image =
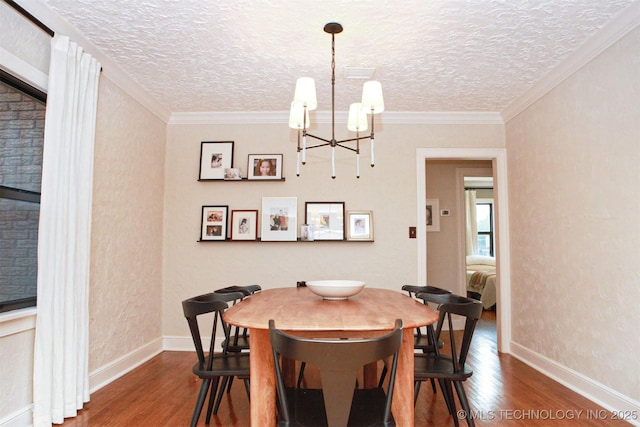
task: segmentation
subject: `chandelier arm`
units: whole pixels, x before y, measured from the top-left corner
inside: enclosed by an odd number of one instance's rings
[[[331,144],[330,142],[326,142],[326,143],[310,146],[307,147],[307,149],[311,149],[326,146],[331,146]]]
[[[331,140],[327,139],[318,136],[312,135],[314,134],[307,133],[306,136],[313,138],[317,140],[323,141],[327,143],[327,144],[331,144],[332,142]],[[308,146],[307,148],[309,148]]]
[[[355,148],[343,145],[339,144],[341,143],[336,143],[336,146],[342,148],[358,153],[358,150]]]

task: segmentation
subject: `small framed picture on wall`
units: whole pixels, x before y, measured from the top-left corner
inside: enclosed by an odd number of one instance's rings
[[[231,240],[257,240],[257,234],[258,210],[232,210],[231,217]]]
[[[227,228],[228,206],[202,206],[201,235],[200,240],[207,241],[226,240]]]
[[[248,159],[247,176],[249,180],[282,180],[283,154],[249,154]]]
[[[218,142],[201,142],[200,164],[199,181],[213,180],[225,180],[225,169],[233,168],[233,153],[234,141],[222,141]]]

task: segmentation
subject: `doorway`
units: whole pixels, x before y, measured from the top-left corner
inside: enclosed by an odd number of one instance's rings
[[[496,224],[496,268],[498,280],[497,287],[497,341],[498,351],[508,353],[510,340],[510,293],[508,221],[508,211],[506,157],[506,149],[429,149],[417,149],[416,154],[417,198],[417,233],[418,283],[427,284],[427,250],[426,213],[426,161],[431,159],[450,160],[490,160],[492,165],[494,184]],[[464,257],[456,257],[457,271],[464,271]]]

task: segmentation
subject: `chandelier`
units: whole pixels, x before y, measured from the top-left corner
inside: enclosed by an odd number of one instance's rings
[[[342,140],[336,140],[335,135],[335,35],[343,31],[343,27],[339,23],[331,22],[324,25],[324,31],[332,36],[331,52],[332,56],[331,65],[331,84],[332,88],[331,107],[331,139],[320,137],[307,132],[310,123],[309,118],[309,111],[316,109],[317,105],[315,82],[312,78],[302,77],[297,80],[293,102],[291,104],[289,123],[290,127],[298,130],[296,176],[300,176],[300,164],[306,165],[306,151],[310,149],[327,146],[331,147],[332,178],[335,179],[336,175],[335,156],[336,148],[341,148],[355,152],[356,156],[356,177],[360,178],[360,140],[370,139],[370,153],[371,167],[374,167],[374,115],[384,111],[384,104],[381,85],[378,81],[368,81],[364,83],[361,103],[350,104],[347,122],[348,131],[356,132],[356,137]],[[370,135],[360,136],[360,132],[368,130],[368,119],[367,115],[371,115],[371,126]],[[307,145],[307,136],[321,142],[315,145]],[[355,142],[355,148],[345,144],[351,144]]]

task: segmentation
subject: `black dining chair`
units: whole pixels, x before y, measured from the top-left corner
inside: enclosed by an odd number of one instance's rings
[[[250,362],[248,353],[238,352],[227,352],[225,347],[221,352],[215,352],[215,344],[218,331],[222,329],[225,341],[229,342],[229,327],[222,318],[224,311],[229,307],[228,303],[222,300],[221,294],[209,293],[184,300],[182,304],[184,315],[187,320],[195,348],[198,361],[192,368],[192,372],[200,378],[202,382],[190,426],[196,426],[208,393],[209,401],[205,424],[209,424],[212,413],[217,413],[228,378],[237,377],[243,380],[248,397],[249,395]],[[213,313],[210,343],[207,354],[205,351],[198,322],[199,316]],[[230,298],[240,298],[241,294],[228,293],[224,296]],[[218,392],[218,384],[222,377],[223,383]]]
[[[361,339],[311,339],[292,336],[277,329],[274,320],[269,321],[270,337],[275,365],[278,402],[278,426],[329,426],[333,427],[356,426],[395,426],[391,409],[399,349],[402,341],[402,321],[397,319],[392,332],[381,337]],[[285,387],[284,378],[280,363],[280,357],[307,362],[319,369],[322,388],[318,389],[291,387]],[[387,393],[380,387],[369,389],[355,388],[358,371],[366,364],[392,357]]]
[[[414,378],[415,384],[414,397],[417,401],[421,382],[436,379],[440,386],[446,403],[455,425],[459,425],[455,404],[453,389],[455,390],[465,415],[468,426],[474,427],[474,421],[471,415],[469,402],[464,389],[463,382],[473,375],[473,371],[466,363],[467,358],[476,325],[482,314],[482,303],[477,300],[452,294],[432,294],[426,293],[418,293],[417,297],[429,302],[438,304],[439,319],[435,331],[434,338],[439,341],[445,324],[448,328],[449,346],[441,349],[436,346],[433,353],[414,353]],[[457,341],[454,331],[453,316],[459,316],[465,319],[464,331],[461,338]],[[448,348],[448,352],[444,351]]]
[[[422,351],[424,353],[434,351],[434,334],[433,325],[427,325],[424,332],[421,328],[415,328],[414,339],[414,349]],[[414,298],[419,292],[426,292],[434,294],[451,294],[451,291],[441,288],[429,285],[425,286],[415,285],[403,285],[401,289],[407,292],[409,297]],[[387,371],[386,363],[382,369],[379,381],[379,385],[382,385],[386,377]],[[431,381],[433,393],[436,392],[435,380]],[[440,339],[437,344],[440,349],[443,345],[443,343]]]
[[[221,343],[223,346],[227,345],[227,351],[231,352],[244,351],[249,350],[249,339],[248,330],[245,328],[239,328],[232,325],[230,333],[230,341]],[[229,300],[233,305],[244,298],[262,290],[261,285],[232,285],[215,290],[214,293],[219,294],[234,294],[241,293],[242,297]]]

